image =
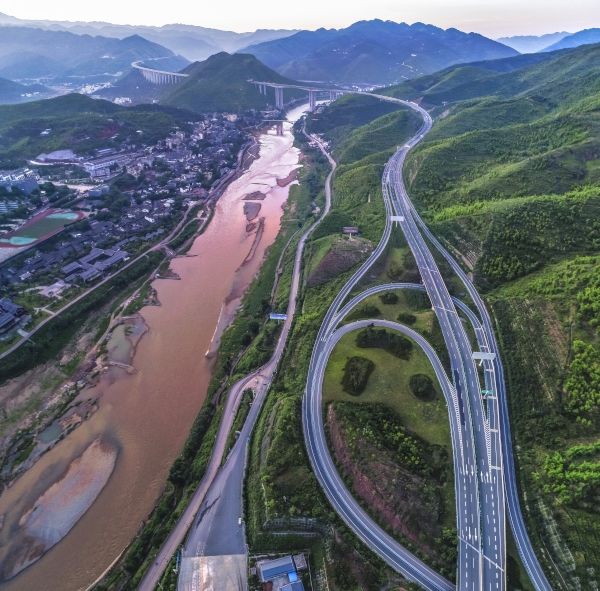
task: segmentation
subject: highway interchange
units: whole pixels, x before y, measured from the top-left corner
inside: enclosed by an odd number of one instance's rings
[[[490,318],[484,303],[470,280],[456,261],[431,233],[419,216],[409,198],[403,180],[402,170],[407,153],[425,136],[432,126],[431,116],[416,104],[387,96],[371,94],[377,98],[410,107],[421,115],[423,123],[417,134],[395,152],[386,165],[382,181],[386,220],[382,238],[369,257],[338,293],[326,314],[314,345],[302,407],[302,422],[308,454],[315,474],[328,499],[338,514],[366,545],[398,572],[429,590],[502,590],[506,588],[506,506],[519,553],[537,591],[547,591],[551,589],[531,546],[521,513],[515,475],[503,370]],[[437,573],[395,540],[369,517],[345,486],[329,453],[323,424],[321,387],[329,356],[342,335],[371,324],[400,332],[411,338],[430,360],[448,404],[453,451],[458,541],[457,586]],[[295,312],[304,245],[319,222],[329,210],[331,202],[331,180],[336,165],[321,142],[313,136],[332,167],[326,183],[326,205],[319,219],[302,235],[296,250],[288,314],[273,357],[266,365],[239,381],[229,392],[224,416],[206,475],[183,518],[172,533],[140,588],[153,590],[170,558],[189,530],[182,560],[203,555],[238,554],[245,551],[245,535],[242,519],[242,491],[248,441],[284,349]],[[366,297],[391,289],[419,289],[427,292],[444,337],[451,368],[449,377],[436,353],[422,335],[398,323],[380,320],[366,320],[340,326],[347,314]],[[356,288],[386,248],[393,231],[402,231],[419,269],[423,284],[390,284],[374,286],[355,296]],[[255,390],[255,399],[238,440],[222,467],[225,443],[243,391],[247,386]],[[433,246],[462,281],[477,311],[450,295],[429,245]],[[477,341],[477,351],[473,349],[459,309],[471,324]],[[193,582],[179,579],[178,589],[193,589]],[[484,354],[479,368],[472,355],[478,351]],[[491,394],[482,397],[483,388]]]
[[[350,527],[389,564],[426,589],[444,589],[446,582],[432,578],[431,570],[415,557],[400,550],[379,532],[374,542],[365,538],[365,532],[377,531],[374,522],[347,514],[348,492],[339,478],[335,484],[334,467],[326,443],[323,425],[321,388],[326,364],[338,334],[336,328],[355,303],[357,298],[340,310],[341,305],[356,287],[386,246],[395,223],[399,226],[413,254],[443,334],[450,360],[453,387],[448,402],[453,448],[459,554],[457,568],[457,589],[506,589],[505,455],[510,472],[507,485],[509,515],[521,557],[536,589],[550,589],[527,535],[520,510],[514,472],[503,371],[489,316],[483,302],[469,279],[457,263],[428,230],[410,201],[403,180],[403,166],[407,153],[431,130],[432,120],[427,111],[413,103],[379,95],[372,95],[383,100],[397,102],[418,112],[424,122],[414,137],[398,149],[386,165],[382,183],[387,219],[382,239],[372,255],[353,276],[339,293],[325,317],[314,347],[303,406],[303,423],[308,452],[314,471],[329,500]],[[435,246],[464,284],[482,320],[474,327],[479,351],[473,351],[469,338],[426,239]],[[482,353],[481,368],[476,367],[473,353]],[[448,377],[437,374],[443,391],[447,394],[444,382]],[[491,394],[482,397],[483,389]],[[470,321],[476,320],[469,312]]]

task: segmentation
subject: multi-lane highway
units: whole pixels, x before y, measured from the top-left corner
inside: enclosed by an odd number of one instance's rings
[[[383,193],[386,206],[387,220],[382,240],[368,261],[360,268],[339,293],[326,315],[314,348],[303,407],[303,422],[307,447],[313,468],[330,501],[359,536],[363,537],[363,520],[353,521],[343,510],[342,504],[348,502],[344,493],[331,486],[332,473],[335,469],[324,441],[321,396],[322,371],[326,365],[337,325],[355,303],[356,298],[341,310],[341,305],[385,248],[395,222],[399,225],[413,254],[442,331],[449,356],[453,386],[449,406],[449,416],[453,441],[459,553],[457,569],[457,588],[462,589],[504,589],[506,584],[505,570],[506,558],[504,476],[502,437],[503,433],[497,385],[499,357],[489,343],[483,321],[475,329],[479,350],[484,354],[481,369],[476,366],[469,338],[435,260],[421,231],[423,225],[410,201],[403,180],[402,169],[407,152],[421,140],[431,128],[432,120],[428,113],[416,104],[376,95],[380,99],[398,102],[417,111],[423,119],[423,125],[412,139],[398,149],[386,166],[383,177]],[[431,580],[429,572],[412,557],[394,554],[388,545],[386,550],[378,553],[389,563],[398,562],[400,571],[426,588],[437,588]],[[481,379],[491,394],[483,399]]]
[[[434,257],[420,231],[403,180],[403,165],[407,153],[431,129],[432,119],[425,110],[415,105],[409,104],[423,117],[424,125],[417,135],[394,154],[384,173],[383,186],[392,202],[396,217],[414,257],[441,328],[449,355],[452,375],[461,412],[463,444],[465,459],[460,468],[460,483],[456,486],[464,488],[463,503],[457,502],[460,557],[457,574],[457,587],[461,589],[504,589],[506,556],[505,542],[504,487],[502,452],[499,442],[498,417],[493,404],[488,403],[485,409],[478,369],[473,358],[473,351],[467,334]]]
[[[416,104],[382,95],[372,95],[382,100],[398,102],[418,112],[423,119],[423,125],[416,135],[396,152],[387,164],[383,179],[383,189],[388,219],[379,247],[342,290],[326,316],[315,349],[313,359],[318,356],[321,343],[325,343],[341,320],[363,297],[358,295],[340,311],[340,306],[383,250],[391,233],[391,218],[399,223],[418,264],[424,284],[442,328],[451,361],[455,393],[453,404],[458,407],[459,425],[453,425],[455,410],[449,405],[453,440],[459,541],[458,587],[468,589],[502,589],[506,586],[505,566],[506,562],[505,511],[506,506],[519,554],[536,590],[551,591],[551,587],[536,556],[527,533],[520,505],[515,472],[504,372],[490,317],[485,305],[470,279],[457,262],[429,230],[410,201],[403,181],[402,170],[406,154],[430,130],[432,122],[428,113]],[[464,285],[477,309],[480,319],[466,306],[450,297],[426,240],[443,256]],[[455,306],[461,308],[473,325],[479,349],[485,358],[480,361],[487,396],[481,397],[480,374],[472,359],[473,352],[456,313]],[[310,379],[304,409],[307,444],[313,465],[319,462],[311,452],[311,430],[307,419],[311,390]]]
[[[534,586],[537,591],[553,591],[551,586],[534,551],[527,532],[520,504],[513,452],[506,387],[504,379],[504,371],[490,316],[484,302],[469,277],[455,259],[431,232],[415,210],[414,216],[424,235],[446,260],[463,284],[477,309],[481,319],[481,327],[477,333],[480,350],[495,353],[494,361],[486,363],[485,376],[486,389],[495,393],[487,401],[498,406],[495,410],[499,414],[499,433],[504,463],[506,506],[514,539],[523,564]]]

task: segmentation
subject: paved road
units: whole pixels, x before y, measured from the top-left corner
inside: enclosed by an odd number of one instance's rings
[[[447,261],[464,285],[475,305],[482,320],[481,328],[478,334],[481,350],[495,353],[496,357],[492,364],[487,366],[485,371],[486,389],[496,392],[499,417],[499,434],[505,466],[505,490],[508,515],[515,542],[520,556],[534,586],[537,591],[552,591],[552,588],[544,572],[534,551],[526,529],[521,508],[516,475],[509,416],[507,393],[504,377],[504,371],[490,316],[484,302],[471,281],[456,260],[441,244],[415,211],[414,216],[422,231],[428,239]]]
[[[379,526],[373,520],[353,497],[346,487],[334,464],[329,451],[323,423],[318,417],[322,417],[322,385],[328,359],[338,341],[349,332],[372,325],[399,331],[415,341],[422,349],[431,363],[449,405],[453,405],[454,390],[435,351],[423,336],[411,329],[395,322],[374,319],[353,322],[331,332],[319,348],[320,352],[309,376],[307,391],[311,391],[311,396],[306,398],[310,408],[308,413],[303,413],[303,418],[311,421],[310,425],[305,424],[305,433],[311,433],[306,441],[310,457],[320,458],[313,465],[317,477],[327,497],[339,515],[365,544],[382,558],[393,568],[411,580],[420,583],[424,588],[437,591],[454,589],[454,585],[432,569],[406,549]]]
[[[441,328],[449,354],[454,388],[449,414],[454,451],[455,482],[457,506],[457,528],[459,536],[459,559],[457,569],[457,586],[461,589],[503,589],[505,585],[505,531],[502,451],[499,445],[498,429],[493,407],[483,408],[479,372],[473,360],[469,339],[435,261],[419,230],[402,178],[404,160],[409,150],[420,141],[431,128],[432,122],[428,113],[413,103],[374,95],[379,98],[409,106],[423,117],[423,125],[414,137],[398,150],[386,165],[383,178],[383,191],[387,217],[382,240],[368,261],[359,269],[342,290],[327,313],[314,347],[303,410],[303,423],[309,456],[316,474],[337,510],[342,501],[334,489],[328,489],[327,481],[335,470],[323,439],[319,374],[318,369],[326,365],[328,344],[341,317],[339,308],[388,243],[393,221],[399,224],[415,258]],[[417,568],[414,557],[395,556],[395,549],[379,553],[390,565],[395,558],[400,560],[400,571],[427,588],[431,588],[429,574],[420,564]],[[361,524],[349,522],[350,526],[360,535]]]
[[[331,205],[331,180],[337,165],[318,138],[312,137],[329,161],[331,169],[325,184],[325,205],[318,219],[301,236],[296,248],[290,293],[288,302],[287,315],[273,355],[267,364],[259,370],[260,383],[254,387],[255,397],[249,414],[234,446],[224,465],[212,483],[202,505],[198,511],[184,548],[182,560],[197,556],[241,554],[246,552],[245,533],[242,522],[243,490],[248,442],[275,373],[283,355],[296,310],[297,298],[300,286],[303,253],[307,241],[325,215],[329,212]],[[178,589],[183,590],[192,589],[192,582],[179,578]],[[182,574],[189,570],[182,568]]]
[[[383,182],[404,235],[413,254],[442,331],[450,359],[451,369],[463,422],[462,434],[465,457],[460,469],[460,481],[458,485],[463,491],[462,503],[457,503],[459,547],[459,561],[457,575],[457,587],[461,589],[505,589],[506,548],[505,544],[504,487],[502,449],[499,444],[498,415],[493,400],[487,401],[487,409],[482,398],[479,372],[475,364],[470,342],[442,276],[414,217],[414,211],[404,184],[402,171],[406,154],[430,130],[432,122],[428,113],[410,102],[411,107],[421,114],[425,124],[415,138],[399,149],[386,166]]]

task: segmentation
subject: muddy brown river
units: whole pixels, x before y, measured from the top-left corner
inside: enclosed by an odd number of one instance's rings
[[[181,280],[158,279],[154,283],[161,306],[143,308],[142,314],[148,329],[139,342],[132,362],[136,373],[113,367],[93,390],[101,395],[97,412],[50,451],[0,497],[0,515],[4,515],[0,538],[0,561],[5,574],[31,564],[9,581],[0,585],[0,590],[65,591],[83,589],[96,580],[125,548],[151,510],[164,485],[169,468],[180,451],[194,419],[205,398],[213,361],[205,356],[233,316],[243,294],[260,267],[266,250],[275,240],[290,187],[279,187],[276,180],[285,178],[298,166],[299,152],[294,147],[290,124],[286,124],[284,136],[276,136],[273,131],[260,137],[260,154],[247,171],[229,186],[217,204],[214,217],[203,234],[196,239],[187,256],[173,259],[171,267]],[[256,219],[249,225],[244,212],[244,197],[258,191],[266,194]],[[288,114],[291,121],[297,120],[304,109],[299,107]],[[40,557],[43,544],[63,538]]]

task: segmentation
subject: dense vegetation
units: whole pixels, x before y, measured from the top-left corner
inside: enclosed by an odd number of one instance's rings
[[[364,390],[367,384],[370,375],[375,368],[375,364],[370,360],[363,357],[354,356],[348,359],[344,368],[344,374],[342,378],[342,384],[344,391],[355,396],[360,395]]]
[[[398,105],[388,102],[384,102],[373,97],[364,95],[346,94],[336,101],[335,108],[326,109],[321,113],[313,115],[311,121],[311,131],[315,133],[326,134],[327,138],[337,144],[344,139],[346,135],[358,127],[368,124],[374,119],[398,110]]]
[[[370,327],[358,333],[356,340],[357,346],[363,348],[381,348],[393,355],[402,359],[409,359],[413,346],[411,341],[403,336],[389,331],[385,329],[377,329]]]
[[[294,83],[264,65],[251,55],[245,54],[237,54],[231,55],[223,51],[201,62],[195,62],[182,71],[190,77],[179,84],[160,101],[164,104],[196,112],[236,112],[249,109],[264,109],[269,104],[274,105],[273,91],[269,90],[268,96],[262,95],[256,86],[247,81],[256,80],[285,83]],[[294,91],[287,90],[286,100],[294,95]]]
[[[430,377],[424,374],[416,374],[410,377],[410,384],[411,392],[418,398],[424,400],[433,400],[437,395],[435,387]]]
[[[373,97],[348,96],[336,101],[335,107],[327,111],[325,115],[314,115],[308,122],[309,129],[326,135],[331,142],[334,155],[339,164],[334,180],[333,192],[334,208],[314,234],[314,239],[340,232],[342,226],[358,226],[362,237],[372,241],[378,241],[384,226],[384,209],[381,188],[381,177],[383,166],[401,138],[409,137],[418,127],[419,121],[416,115],[395,105],[393,110],[381,116],[381,108]],[[356,108],[356,114],[350,114]]]
[[[406,174],[410,192],[434,231],[454,248],[487,297],[495,317],[505,364],[518,473],[527,500],[523,505],[534,546],[539,549],[555,588],[594,588],[600,563],[596,548],[600,530],[597,441],[600,436],[600,343],[597,331],[600,308],[600,45],[589,45],[572,50],[459,66],[385,91],[395,95],[420,99],[437,117],[429,137],[408,157]]]
[[[444,486],[451,477],[450,463],[446,448],[432,444],[406,429],[399,417],[386,406],[379,404],[361,404],[346,402],[337,402],[330,405],[328,415],[328,433],[337,462],[346,480],[359,498],[390,532],[398,536],[415,551],[426,554],[429,562],[450,578],[454,576],[456,556],[455,533],[452,527],[444,527],[449,500],[444,497]]]

